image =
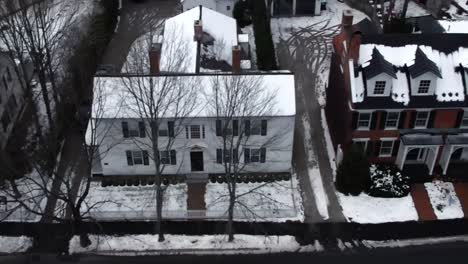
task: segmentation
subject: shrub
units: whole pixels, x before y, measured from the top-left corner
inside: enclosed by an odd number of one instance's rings
[[[235,4],[233,8],[233,16],[236,20],[237,21],[237,25],[241,28],[251,24],[252,22],[251,13],[248,2],[244,0],[240,0],[235,3]]]
[[[342,161],[339,166],[337,172],[336,183],[336,188],[341,192],[345,194],[358,195],[362,192],[369,189],[370,182],[370,178],[369,163],[366,155],[360,147],[353,145],[349,151],[345,154]]]
[[[269,17],[264,1],[250,1],[250,3],[253,15],[252,19],[254,32],[256,49],[257,59],[257,65],[259,70],[269,71],[270,70],[275,70],[277,69],[275,52],[272,37],[270,24]]]
[[[375,165],[373,164],[370,169],[370,174],[371,184],[369,190],[369,195],[376,197],[383,197],[387,198],[396,197],[403,197],[409,194],[410,188],[410,180],[409,176],[403,174],[394,164],[382,165]]]

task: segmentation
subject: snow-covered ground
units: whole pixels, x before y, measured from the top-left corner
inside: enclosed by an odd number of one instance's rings
[[[449,182],[435,181],[434,182],[426,183],[424,185],[428,193],[434,212],[438,219],[446,219],[463,218],[464,214],[459,200],[456,194],[453,184]]]
[[[165,235],[165,242],[158,242],[158,237],[154,235],[135,235],[119,237],[90,235],[92,244],[86,248],[82,248],[79,243],[79,237],[75,236],[70,242],[69,251],[72,254],[81,253],[111,255],[148,255],[171,254],[253,254],[283,252],[292,252],[303,251],[307,252],[318,251],[322,251],[323,247],[317,241],[312,245],[301,247],[293,236],[264,236],[242,235],[235,235],[234,242],[227,242],[227,235],[184,236],[186,235]]]
[[[430,15],[430,12],[429,12],[423,7],[412,1],[409,1],[406,16],[407,18],[416,17],[426,16]],[[396,15],[398,15],[402,13],[403,8],[405,0],[396,0],[394,10]],[[389,6],[391,2],[386,2],[384,6],[385,6],[386,10]]]
[[[295,221],[304,221],[303,205],[299,187],[296,176],[294,174],[290,181],[277,181],[269,183],[238,183],[236,186],[237,202],[235,206],[234,218],[238,220],[283,222],[288,220]],[[206,187],[205,202],[207,210],[206,216],[216,218],[225,218],[227,215],[227,211],[229,204],[229,196],[227,184],[223,183],[208,183]]]
[[[21,253],[25,252],[30,248],[31,248],[33,243],[33,239],[32,238],[23,236],[19,237],[4,236],[0,236],[0,254],[6,254]]]
[[[412,199],[411,195],[400,198],[380,198],[372,197],[366,194],[362,193],[358,196],[347,196],[339,192],[336,192],[343,210],[343,213],[348,221],[360,223],[376,223],[395,222],[414,221],[418,220],[418,215]]]
[[[323,184],[322,178],[319,167],[313,147],[312,143],[311,134],[311,126],[307,117],[303,115],[302,122],[304,129],[304,143],[306,147],[306,152],[308,163],[308,174],[312,188],[315,200],[316,205],[319,213],[322,217],[325,220],[329,218],[329,214],[328,210],[329,200]]]
[[[154,185],[142,186],[115,186],[103,187],[97,182],[93,182],[90,189],[90,192],[86,200],[86,207],[90,209],[90,215],[98,219],[116,220],[129,219],[146,219],[155,217],[156,205],[156,194]],[[163,217],[170,218],[184,218],[187,210],[187,184],[178,184],[176,185],[168,185],[164,193],[163,210]]]
[[[468,242],[468,236],[452,236],[450,237],[439,237],[433,238],[429,237],[427,238],[409,239],[401,240],[393,240],[379,241],[365,240],[361,241],[363,245],[369,248],[395,248],[413,246],[429,245],[438,244],[448,243],[461,242]]]
[[[468,20],[438,20],[439,24],[444,28],[446,33],[468,33]]]

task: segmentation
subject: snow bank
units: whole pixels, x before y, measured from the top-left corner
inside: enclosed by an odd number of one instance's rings
[[[0,236],[0,254],[5,254],[20,253],[25,252],[30,248],[31,248],[33,243],[33,239],[29,237],[22,236],[20,237]]]
[[[158,242],[158,235],[131,235],[119,237],[111,236],[101,236],[91,235],[90,237],[92,244],[84,249],[80,245],[78,236],[73,237],[70,242],[69,249],[70,253],[87,253],[106,254],[127,255],[142,254],[146,255],[157,254],[224,254],[257,253],[294,252],[300,250],[301,246],[298,244],[293,236],[264,236],[242,235],[236,235],[233,242],[227,242],[227,235],[214,235],[196,236],[174,235],[165,235],[165,242]],[[309,247],[304,251],[320,250],[321,245],[317,242],[314,247]]]
[[[236,188],[237,202],[235,206],[234,216],[236,220],[263,221],[283,222],[288,220],[295,221],[304,221],[304,215],[301,196],[297,180],[294,174],[290,181],[277,181],[270,183],[237,183]],[[207,210],[206,216],[216,218],[226,218],[229,204],[229,198],[227,184],[223,183],[208,183],[206,187],[205,202]]]
[[[434,212],[438,219],[444,219],[463,218],[464,214],[459,200],[456,194],[454,187],[452,183],[439,181],[433,181],[435,182],[426,183],[424,184],[429,196]]]
[[[411,196],[409,195],[402,198],[376,198],[363,193],[358,196],[347,196],[337,191],[337,195],[340,203],[343,209],[343,213],[348,221],[360,223],[377,223],[394,222],[413,221],[418,220],[418,215]]]
[[[362,243],[365,246],[369,248],[394,248],[412,246],[417,246],[424,245],[448,243],[459,242],[468,242],[468,236],[451,236],[453,237],[427,238],[414,239],[398,240],[374,241],[370,240],[363,240]]]

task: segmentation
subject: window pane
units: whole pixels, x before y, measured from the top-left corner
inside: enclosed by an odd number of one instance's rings
[[[201,138],[200,130],[200,126],[198,125],[192,125],[191,127],[190,125],[191,138]]]
[[[143,156],[141,151],[133,151],[132,156],[133,154],[133,158],[134,164],[143,164]]]
[[[391,155],[393,147],[393,141],[382,141],[381,144],[380,155]]]
[[[424,94],[428,93],[431,81],[429,80],[421,80],[420,83],[418,90],[418,93]]]
[[[417,114],[415,122],[415,126],[420,127],[426,127],[427,123],[427,120],[429,116],[429,112],[417,112]]]
[[[160,151],[160,163],[163,164],[168,164],[170,163],[169,156],[169,151]]]
[[[251,135],[260,135],[261,131],[261,121],[259,120],[252,120],[251,123]]]
[[[251,162],[259,162],[260,160],[260,149],[251,149]]]
[[[376,81],[374,90],[374,94],[384,94],[385,90],[386,82],[384,81]]]
[[[399,117],[399,113],[391,112],[387,114],[387,118],[385,126],[388,127],[397,127]]]
[[[358,127],[363,127],[367,128],[369,127],[371,114],[369,113],[361,113],[359,114]]]

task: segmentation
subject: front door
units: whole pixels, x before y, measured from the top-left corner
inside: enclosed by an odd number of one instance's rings
[[[190,152],[191,164],[191,170],[194,171],[202,171],[204,170],[203,161],[203,152],[198,151],[196,152]]]

